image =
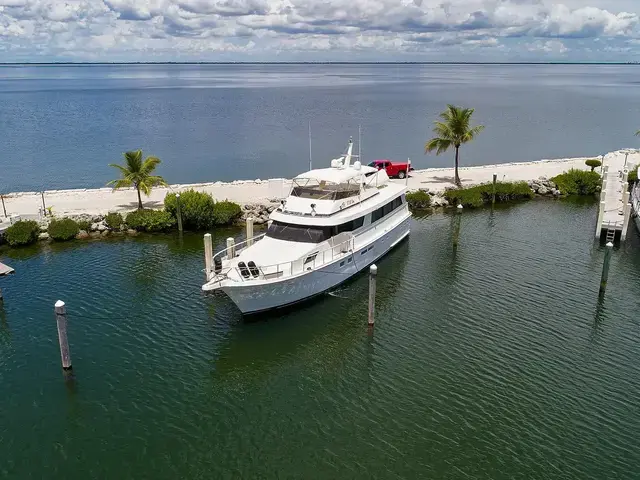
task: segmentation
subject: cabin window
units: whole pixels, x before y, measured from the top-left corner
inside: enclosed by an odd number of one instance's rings
[[[334,227],[333,236],[343,232],[350,232],[355,230],[363,226],[364,222],[364,216],[353,220]]]
[[[273,220],[265,235],[275,239],[295,242],[312,243],[319,243],[331,238],[331,227],[324,227],[289,224]]]
[[[379,220],[385,216],[391,213],[403,204],[403,200],[402,197],[398,197],[383,206],[375,210],[371,214],[371,224]]]

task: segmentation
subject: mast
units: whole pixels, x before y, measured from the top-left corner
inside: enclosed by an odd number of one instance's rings
[[[311,124],[309,119],[309,125],[308,123],[309,129],[308,127],[309,139],[309,170],[312,170],[312,158],[311,139]]]
[[[362,157],[362,150],[361,143],[362,145],[361,125],[359,125],[359,129],[358,132],[359,136],[358,151],[358,162],[359,160],[361,164],[363,164]]]
[[[350,137],[346,154],[344,160],[343,167],[347,169],[350,165],[351,157],[352,156],[353,142],[352,137]]]

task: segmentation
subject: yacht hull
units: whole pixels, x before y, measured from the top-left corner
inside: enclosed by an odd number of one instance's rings
[[[258,285],[254,284],[240,285],[225,285],[220,289],[232,300],[244,315],[255,314],[289,306],[303,301],[326,292],[349,279],[382,257],[397,244],[409,234],[410,228],[411,214],[407,212],[401,221],[368,244],[360,246],[352,253],[336,261],[301,275],[275,282]]]

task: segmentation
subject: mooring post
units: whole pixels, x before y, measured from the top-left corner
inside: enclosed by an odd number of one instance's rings
[[[42,191],[41,194],[42,199],[43,211],[44,216],[46,216],[46,208],[44,195],[44,191]]]
[[[408,158],[407,165],[406,179],[405,185],[408,186],[409,176],[409,175],[411,168],[411,162],[410,158]]]
[[[178,228],[179,232],[183,232],[183,228],[181,212],[181,204],[180,195],[178,192],[176,195],[177,216]]]
[[[67,335],[67,320],[65,303],[59,299],[55,304],[54,308],[56,319],[62,365],[64,370],[70,370],[72,366]]]
[[[495,205],[496,191],[497,173],[494,173],[493,175],[492,190],[492,205]]]
[[[246,236],[247,240],[246,244],[247,248],[253,244],[253,238],[254,234],[253,225],[254,220],[253,217],[247,217],[246,222]]]
[[[599,207],[597,220],[596,231],[596,235],[595,233],[596,238],[600,239],[602,230],[602,225],[605,209],[605,202],[604,200],[599,203]]]
[[[235,242],[233,237],[228,237],[226,241],[227,247],[227,259],[231,259],[235,257]]]
[[[1,287],[0,289],[0,304],[4,303],[3,302],[3,295]]]
[[[368,325],[373,326],[375,322],[375,307],[376,287],[377,267],[374,263],[370,266],[369,285],[369,291],[368,314]]]
[[[2,202],[2,205],[5,219],[7,216],[7,214],[4,199],[4,195],[0,195],[0,198]]]
[[[458,245],[459,241],[459,237],[461,222],[461,214],[463,210],[463,206],[460,204],[457,205],[456,212],[455,223],[453,237],[453,245],[455,249]]]
[[[210,281],[210,274],[212,271],[213,254],[212,245],[212,238],[210,233],[204,234],[205,266],[205,273],[206,281]]]
[[[613,243],[609,241],[606,245],[605,254],[603,265],[602,273],[599,292],[599,296],[603,296],[605,293],[608,279],[608,275],[610,264],[611,255],[613,250]]]

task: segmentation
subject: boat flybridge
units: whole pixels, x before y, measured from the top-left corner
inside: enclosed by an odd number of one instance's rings
[[[362,165],[359,160],[351,164],[353,143],[350,139],[345,155],[331,161],[330,168],[313,169],[294,178],[289,195],[271,214],[266,232],[216,253],[207,265],[212,265],[206,270],[207,281],[201,288],[205,291],[221,290],[236,304],[243,314],[257,313],[293,304],[327,291],[350,278],[384,255],[410,233],[410,216],[405,197],[406,185],[390,182],[385,170]]]

